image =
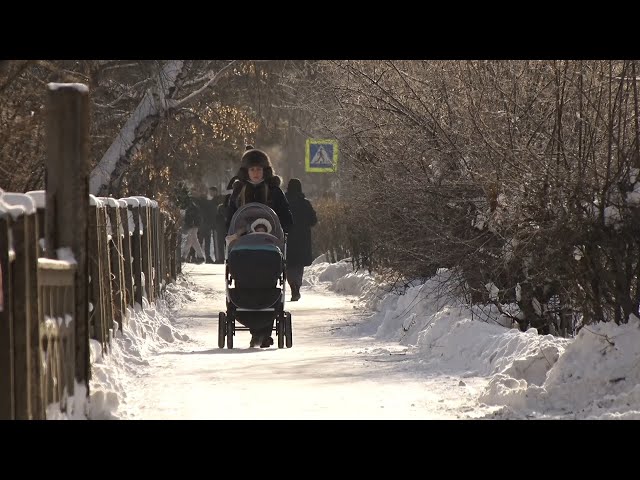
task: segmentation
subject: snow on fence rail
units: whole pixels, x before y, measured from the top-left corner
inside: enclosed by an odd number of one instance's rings
[[[120,199],[97,197],[88,194],[88,90],[58,84],[48,91],[47,139],[48,143],[46,190],[23,193],[0,192],[0,419],[45,419],[48,404],[59,403],[63,412],[76,389],[81,388],[89,395],[90,361],[89,339],[98,340],[107,354],[112,336],[127,320],[127,307],[142,306],[142,297],[152,303],[180,271],[179,234],[172,219],[160,209],[157,202],[140,196]]]

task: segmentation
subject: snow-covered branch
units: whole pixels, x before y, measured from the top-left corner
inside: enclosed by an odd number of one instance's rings
[[[90,193],[97,195],[107,195],[111,185],[120,178],[130,163],[132,157],[151,136],[166,113],[184,106],[207,89],[215,85],[238,61],[231,61],[217,72],[211,72],[207,75],[208,79],[201,87],[189,93],[181,99],[174,98],[178,92],[184,89],[188,68],[188,63],[182,60],[174,60],[165,62],[152,84],[146,91],[142,99],[98,164],[91,173],[90,180]]]
[[[129,100],[131,92],[136,90],[139,86],[149,82],[149,79],[145,79],[139,82],[128,88],[120,95],[114,100],[107,104],[103,104],[96,102],[94,103],[97,107],[102,108],[111,108],[115,106],[119,102],[126,97]]]
[[[239,61],[234,60],[214,74],[211,74],[209,80],[203,86],[181,99],[173,100],[169,100],[167,103],[167,108],[172,109],[179,108],[184,106],[190,101],[196,97],[208,88],[215,85],[225,74],[233,66]]]
[[[160,115],[167,108],[163,100],[169,92],[174,90],[178,78],[184,67],[184,61],[180,60],[167,61],[158,75],[156,84],[147,90],[144,96],[98,164],[90,174],[90,193],[96,195],[103,195],[107,193],[110,184],[119,178],[129,163],[133,154],[137,152],[142,144],[153,132],[159,121]]]

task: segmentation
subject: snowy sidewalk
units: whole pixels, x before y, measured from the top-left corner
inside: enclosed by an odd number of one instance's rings
[[[286,302],[286,309],[292,312],[293,348],[248,348],[250,336],[248,331],[236,331],[234,350],[217,347],[218,312],[224,308],[224,265],[186,264],[183,271],[198,287],[198,298],[184,307],[172,322],[176,328],[189,336],[190,340],[175,342],[151,357],[142,377],[130,384],[121,414],[125,418],[154,419],[361,419],[458,418],[478,407],[473,404],[479,391],[458,378],[433,376],[417,367],[406,347],[391,343],[381,343],[348,335],[342,327],[361,319],[354,307],[355,298],[330,292],[322,285],[303,287],[300,302]]]
[[[102,356],[98,342],[92,341],[92,376],[89,403],[80,395],[71,414],[52,411],[48,418],[136,419],[410,419],[471,418],[640,419],[640,320],[633,316],[628,324],[600,323],[585,326],[575,338],[560,338],[507,327],[494,305],[474,306],[472,311],[440,288],[450,273],[445,270],[410,287],[400,296],[389,294],[366,272],[353,272],[349,262],[323,263],[321,258],[306,270],[301,301],[285,304],[293,320],[293,349],[249,349],[249,332],[236,332],[235,350],[217,348],[218,312],[225,306],[223,265],[184,265],[185,276],[167,287],[164,297],[133,312],[113,342],[110,353]]]

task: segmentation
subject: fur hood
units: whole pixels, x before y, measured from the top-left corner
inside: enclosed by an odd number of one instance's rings
[[[259,166],[264,169],[268,168],[272,168],[269,156],[261,150],[257,149],[251,149],[245,151],[242,157],[241,162],[241,168],[248,169],[253,166]]]
[[[269,186],[279,186],[281,183],[281,179],[275,180],[272,165],[269,156],[264,151],[257,149],[249,149],[244,152],[241,161],[241,166],[237,174],[237,178],[242,181],[247,182],[249,181],[248,169],[253,166],[261,166],[263,169],[263,176],[265,183]]]

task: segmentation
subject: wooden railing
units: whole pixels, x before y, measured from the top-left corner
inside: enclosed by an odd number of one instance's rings
[[[89,395],[90,365],[90,338],[100,341],[104,355],[109,353],[111,340],[126,323],[129,311],[143,305],[143,297],[153,303],[180,271],[179,232],[172,218],[160,209],[157,202],[141,196],[118,199],[88,195],[87,157],[86,152],[88,129],[87,91],[74,85],[57,85],[49,90],[48,117],[55,117],[47,125],[48,148],[46,190],[23,193],[0,192],[0,419],[44,419],[50,406],[57,404],[64,413],[78,385],[82,385],[84,394]]]
[[[42,370],[40,387],[44,406],[65,401],[65,391],[69,391],[74,382],[75,374],[75,340],[73,319],[75,300],[74,278],[76,266],[72,263],[41,258],[38,261],[38,298],[39,340]]]
[[[100,341],[104,354],[108,353],[111,340],[127,321],[127,309],[142,308],[144,298],[151,303],[161,295],[166,285],[175,280],[179,267],[177,235],[165,235],[170,218],[158,208],[157,202],[142,197],[119,199],[89,197],[87,231],[88,290],[83,307],[87,313],[88,329],[85,340],[77,337],[76,292],[78,269],[75,254],[69,249],[61,249],[51,258],[40,228],[48,211],[43,203],[45,191],[24,193],[5,193],[0,195],[0,269],[2,273],[0,301],[0,418],[45,418],[46,406],[58,402],[64,412],[66,399],[74,393],[74,380],[78,371],[89,371],[88,343],[81,348],[78,344],[93,339]],[[79,349],[84,352],[79,362],[76,354]]]

